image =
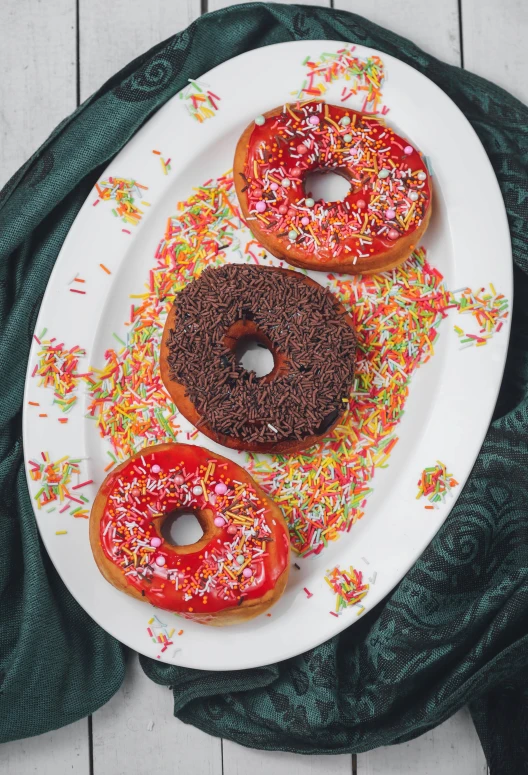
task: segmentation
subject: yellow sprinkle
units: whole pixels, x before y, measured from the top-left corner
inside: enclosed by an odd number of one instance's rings
[[[405,220],[405,229],[407,229],[410,223],[410,220],[412,216],[413,212],[415,208],[415,202],[413,202],[409,210]]]
[[[314,240],[319,247],[320,243],[314,233],[312,229],[311,223],[308,227],[308,228],[314,239]]]
[[[63,535],[67,534],[67,530],[59,530],[61,531],[56,531],[55,535]]]

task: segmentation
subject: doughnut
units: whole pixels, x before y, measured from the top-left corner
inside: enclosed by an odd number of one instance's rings
[[[427,228],[431,214],[432,189],[430,176],[421,153],[385,124],[381,118],[318,101],[279,107],[255,119],[242,134],[236,148],[234,163],[235,186],[243,216],[256,239],[272,254],[295,266],[318,271],[336,271],[357,274],[387,271],[407,259]],[[305,187],[307,174],[316,171],[337,173],[352,183],[350,190],[343,200],[333,202],[315,201]]]
[[[177,294],[164,328],[160,354],[160,369],[163,383],[181,414],[203,433],[218,443],[234,449],[258,452],[292,453],[313,445],[331,431],[345,411],[353,385],[356,339],[352,319],[333,295],[313,280],[295,271],[264,266],[227,264],[219,268],[209,268]],[[236,355],[237,348],[244,339],[252,339],[272,352],[274,363],[272,371],[261,378],[239,365]]]
[[[89,528],[91,548],[99,570],[114,587],[136,598],[200,623],[220,626],[246,621],[266,611],[279,599],[285,589],[289,570],[289,535],[282,513],[245,470],[230,460],[197,446],[182,444],[163,444],[144,449],[120,465],[107,476],[98,492],[91,511]],[[167,540],[166,520],[193,511],[203,531],[203,535],[195,544],[178,546]]]

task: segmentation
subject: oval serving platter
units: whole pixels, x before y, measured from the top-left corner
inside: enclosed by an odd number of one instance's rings
[[[403,577],[446,519],[471,470],[489,424],[501,381],[507,351],[512,287],[511,246],[499,185],[479,140],[462,113],[434,83],[397,59],[363,47],[328,41],[302,41],[257,49],[228,61],[192,82],[155,114],[112,161],[80,211],[61,249],[40,309],[26,379],[23,428],[26,471],[40,533],[59,574],[80,605],[109,633],[141,654],[186,667],[221,670],[262,666],[297,655],[331,638],[374,607]],[[175,293],[207,265],[228,261],[280,265],[262,250],[240,219],[230,171],[237,139],[253,118],[279,104],[315,97],[360,110],[374,111],[422,150],[433,173],[435,200],[433,219],[419,250],[401,269],[375,277],[310,275],[330,287],[353,312],[361,350],[355,387],[347,417],[325,444],[289,459],[234,453],[201,436],[175,411],[159,381],[157,354],[166,310]],[[109,470],[131,449],[173,438],[205,446],[246,466],[282,508],[290,524],[295,550],[287,591],[269,615],[234,627],[212,628],[188,621],[117,592],[99,573],[89,548],[87,516],[98,487]]]

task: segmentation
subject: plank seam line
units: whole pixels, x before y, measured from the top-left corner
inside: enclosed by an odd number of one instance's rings
[[[463,19],[462,4],[462,0],[458,0],[458,18],[459,34],[460,56],[460,64],[463,69],[464,67],[464,53],[463,30]]]

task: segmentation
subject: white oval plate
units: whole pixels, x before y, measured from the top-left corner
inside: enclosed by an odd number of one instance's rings
[[[289,658],[318,645],[358,620],[356,608],[347,609],[338,617],[329,615],[336,600],[324,580],[325,571],[337,565],[360,568],[371,581],[364,607],[370,611],[402,578],[437,532],[455,501],[449,498],[434,511],[424,511],[424,501],[416,501],[417,481],[423,468],[442,459],[461,485],[453,490],[455,499],[468,477],[488,427],[500,385],[508,343],[509,320],[485,347],[461,348],[452,324],[470,326],[470,315],[442,321],[434,357],[414,374],[404,417],[398,428],[399,440],[385,469],[376,471],[362,520],[316,556],[299,561],[300,571],[293,567],[286,593],[269,615],[235,627],[213,628],[183,620],[120,593],[103,579],[93,559],[88,539],[88,520],[72,518],[67,511],[34,508],[37,522],[46,547],[60,575],[78,602],[107,632],[140,653],[186,667],[219,670],[250,668]],[[113,333],[125,339],[130,311],[130,295],[143,293],[168,216],[176,212],[176,203],[188,199],[195,187],[230,170],[238,135],[255,116],[293,98],[305,78],[305,59],[342,50],[346,44],[326,41],[284,43],[255,50],[221,64],[198,81],[221,100],[201,124],[189,114],[191,86],[160,109],[108,166],[102,181],[111,176],[133,179],[149,187],[144,197],[150,204],[138,225],[127,225],[111,215],[112,204],[101,200],[95,208],[96,190],[85,202],[63,245],[44,296],[35,332],[86,350],[81,369],[103,368],[105,351],[117,345]],[[449,98],[427,78],[395,58],[358,46],[353,55],[363,58],[378,54],[384,62],[383,104],[390,109],[386,120],[413,141],[433,163],[435,189],[434,218],[424,241],[430,263],[441,271],[448,289],[489,287],[490,282],[512,303],[512,272],[509,233],[501,194],[486,154],[467,120]],[[65,416],[53,401],[53,391],[39,386],[34,371],[40,346],[34,341],[27,372],[23,431],[26,468],[46,450],[53,462],[66,455],[81,459],[81,479],[95,482],[76,491],[92,501],[109,462],[108,441],[100,438],[95,421],[85,418],[90,396],[82,387],[75,407]],[[172,645],[163,651],[147,631],[149,620],[153,636],[176,629]],[[193,440],[243,463],[247,460],[199,435]],[[339,104],[346,83],[337,79],[323,97]],[[154,149],[171,160],[167,176]],[[241,225],[237,233],[243,246],[251,236]],[[362,100],[354,95],[345,104],[360,110]],[[34,498],[40,486],[28,477],[30,492]],[[241,261],[240,255],[228,250],[227,260]],[[187,441],[184,422],[179,439]],[[326,275],[311,275],[326,283]]]

